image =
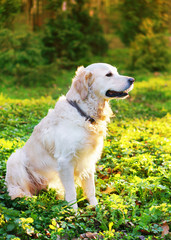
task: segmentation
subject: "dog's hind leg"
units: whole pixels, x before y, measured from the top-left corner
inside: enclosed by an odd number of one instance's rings
[[[14,199],[18,197],[22,197],[27,196],[31,197],[30,187],[30,183],[28,174],[26,169],[27,157],[23,150],[22,149],[18,149],[17,151],[10,156],[7,162],[7,165],[6,182],[9,194],[11,197],[11,199]]]

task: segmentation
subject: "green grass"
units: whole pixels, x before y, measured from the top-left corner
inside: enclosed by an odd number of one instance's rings
[[[6,161],[12,152],[23,145],[29,137],[34,127],[47,113],[49,108],[54,107],[57,97],[67,91],[72,73],[62,74],[62,85],[58,81],[58,86],[56,85],[49,89],[39,87],[35,88],[17,88],[13,86],[1,86],[0,105],[0,131],[1,129],[0,148],[0,239],[57,239],[57,235],[63,236],[67,239],[79,238],[80,234],[83,234],[87,232],[98,233],[99,240],[102,235],[104,239],[133,239],[146,239],[150,240],[157,239],[170,239],[170,234],[166,231],[164,231],[164,227],[171,229],[171,194],[170,190],[171,182],[170,159],[171,125],[171,85],[170,76],[155,76],[142,77],[137,81],[129,99],[116,101],[112,100],[111,105],[115,115],[108,127],[108,134],[105,144],[101,160],[97,163],[96,182],[96,190],[99,204],[94,210],[87,206],[87,201],[83,199],[82,190],[78,188],[79,209],[77,215],[69,207],[65,201],[57,200],[55,191],[51,190],[47,192],[43,191],[36,197],[25,199],[16,199],[11,201],[6,189],[4,177],[6,170]]]
[[[54,76],[54,81],[52,82],[47,83],[45,87],[43,84],[41,86],[41,81],[39,84],[35,83],[36,84],[31,87],[27,87],[21,84],[16,84],[14,81],[14,76],[8,77],[4,75],[0,76],[1,83],[0,88],[0,92],[4,95],[13,99],[20,99],[33,98],[37,99],[43,96],[45,97],[50,96],[54,99],[58,98],[59,96],[60,95],[65,94],[68,90],[71,83],[71,79],[73,78],[74,74],[74,70],[72,71],[60,70],[60,72]],[[49,74],[55,74],[51,72],[50,72]],[[56,71],[58,70],[53,70]],[[49,86],[51,87],[46,87]]]

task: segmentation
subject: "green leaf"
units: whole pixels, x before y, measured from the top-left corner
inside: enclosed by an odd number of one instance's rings
[[[15,224],[13,223],[11,223],[7,225],[7,232],[10,232],[15,229]]]

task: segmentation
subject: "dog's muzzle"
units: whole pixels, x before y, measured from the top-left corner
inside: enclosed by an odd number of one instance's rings
[[[118,91],[110,90],[110,89],[106,92],[106,96],[110,98],[116,98],[114,97],[119,98],[124,98],[122,97],[126,98],[124,97],[129,96],[128,93],[128,92],[132,90],[133,86],[132,86],[135,80],[134,78],[128,78],[129,86],[130,84],[129,88],[123,91]]]

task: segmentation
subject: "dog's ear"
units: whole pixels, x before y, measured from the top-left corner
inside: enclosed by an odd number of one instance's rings
[[[82,65],[80,68],[79,66],[76,72],[76,75],[74,79],[74,84],[75,88],[80,95],[82,100],[85,100],[88,95],[88,87],[92,85],[93,81],[92,74],[90,71],[85,70],[85,69]]]

